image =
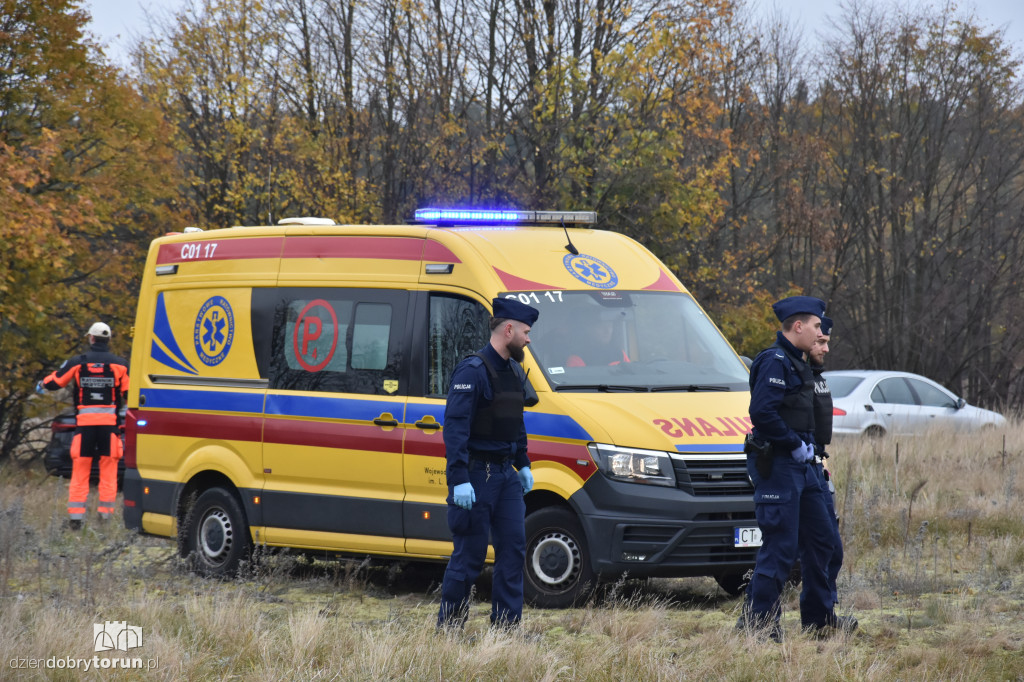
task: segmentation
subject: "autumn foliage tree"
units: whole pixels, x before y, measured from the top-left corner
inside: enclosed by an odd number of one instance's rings
[[[340,220],[405,220],[417,206],[433,202],[599,209],[608,228],[629,231],[672,258],[680,249],[662,246],[680,219],[697,229],[722,208],[715,184],[727,165],[728,148],[713,125],[717,109],[710,92],[727,48],[716,40],[712,27],[729,18],[727,3],[644,0],[567,3],[481,0],[330,2],[323,0],[253,1],[192,0],[187,9],[159,27],[157,38],[139,46],[136,54],[145,91],[176,126],[179,150],[188,178],[186,198],[198,219],[211,226],[258,222],[289,213],[325,213]],[[718,140],[697,153],[703,138]]]
[[[115,332],[114,348],[126,355],[129,351],[128,329],[134,318],[135,289],[149,238],[167,225],[168,200],[176,183],[160,117],[125,83],[122,75],[105,64],[101,54],[82,31],[88,17],[72,1],[4,0],[0,21],[0,241],[4,245],[0,259],[0,458],[8,458],[20,447],[38,417],[52,417],[30,399],[36,381],[80,347],[89,324],[99,318],[110,323]]]

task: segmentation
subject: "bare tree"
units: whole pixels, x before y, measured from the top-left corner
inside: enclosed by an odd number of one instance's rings
[[[1007,334],[994,332],[1019,295],[1012,285],[1024,227],[1020,219],[1021,186],[1024,181],[1024,147],[1021,143],[1020,90],[1014,79],[1013,63],[998,34],[986,34],[968,20],[903,16],[894,19],[874,10],[854,9],[847,13],[844,33],[832,43],[825,80],[832,85],[819,99],[833,163],[829,188],[838,213],[835,228],[846,249],[835,266],[841,277],[836,302],[844,325],[842,357],[848,364],[919,371],[955,388],[969,387],[974,397],[991,403],[1006,399],[1005,363],[992,364],[993,349],[1007,341]]]

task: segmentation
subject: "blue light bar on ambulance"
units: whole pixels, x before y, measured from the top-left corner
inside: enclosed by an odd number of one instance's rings
[[[457,209],[424,208],[415,210],[415,221],[424,223],[467,224],[549,224],[564,225],[596,223],[596,211],[552,211]]]

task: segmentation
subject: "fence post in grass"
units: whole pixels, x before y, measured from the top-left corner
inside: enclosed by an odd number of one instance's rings
[[[899,480],[899,443],[898,440],[895,444],[895,488],[897,491],[900,489]]]

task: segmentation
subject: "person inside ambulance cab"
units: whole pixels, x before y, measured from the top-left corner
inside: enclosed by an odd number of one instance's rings
[[[616,365],[631,362],[629,357],[617,335],[617,320],[622,316],[614,311],[603,311],[597,315],[591,316],[580,325],[582,332],[576,336],[576,341],[571,347],[574,351],[566,360],[566,367],[583,367],[589,365]]]
[[[116,498],[118,461],[123,456],[117,425],[117,409],[124,401],[129,386],[128,361],[111,353],[109,349],[111,330],[107,323],[97,322],[88,329],[89,351],[71,358],[37,384],[37,391],[49,390],[54,391],[71,384],[76,408],[76,428],[71,447],[72,469],[68,501],[69,527],[73,530],[80,529],[86,512],[92,457],[100,457],[99,497],[97,510],[102,520],[113,515]]]

